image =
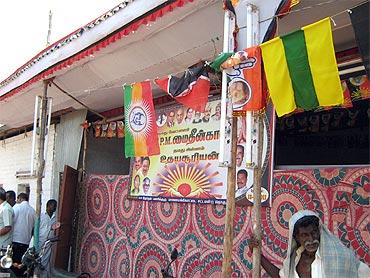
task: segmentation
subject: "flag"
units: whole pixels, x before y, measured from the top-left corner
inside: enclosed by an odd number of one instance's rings
[[[232,52],[225,52],[221,53],[220,53],[216,59],[210,64],[210,67],[216,71],[221,71],[222,69],[220,67],[223,63],[229,59],[234,53]]]
[[[337,66],[333,44],[330,19],[326,18],[287,35],[275,38],[265,43],[261,44],[262,54],[269,91],[278,116],[281,116],[292,112],[299,108],[306,110],[310,110],[319,107],[332,106],[344,104],[343,94]]]
[[[259,47],[252,47],[239,52],[235,56],[239,56],[240,61],[234,64],[233,59],[225,61],[225,65],[220,67],[228,67],[226,64],[230,61],[233,65],[225,70],[226,73],[230,81],[228,85],[228,96],[232,103],[233,110],[234,112],[247,111],[259,111],[265,107],[266,97],[262,82],[262,66],[261,51]]]
[[[205,66],[203,65],[187,69],[181,77],[177,77],[172,75],[162,79],[156,79],[155,82],[161,89],[165,91],[178,102],[196,111],[203,112],[205,111],[205,107],[208,101],[208,97],[210,89],[210,80]]]
[[[150,81],[146,81],[139,83],[134,83],[130,85],[124,85],[124,104],[125,126],[125,156],[128,157],[159,155],[160,153],[154,107],[152,99],[152,94]]]
[[[369,50],[370,46],[369,41],[369,19],[370,3],[366,2],[361,5],[351,9],[349,13],[352,24],[355,34],[355,36],[364,65],[367,73],[367,76],[370,80],[370,63]]]

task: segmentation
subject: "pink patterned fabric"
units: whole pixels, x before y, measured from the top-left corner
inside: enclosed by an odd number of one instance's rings
[[[127,176],[113,176],[91,175],[88,179],[85,198],[86,206],[83,235],[79,259],[79,270],[90,273],[94,277],[161,277],[160,270],[168,263],[172,245],[177,248],[181,257],[172,265],[176,277],[221,277],[224,221],[226,211],[224,205],[203,205],[184,203],[170,203],[135,201],[127,198],[128,180]],[[353,249],[361,260],[370,265],[370,168],[334,168],[332,169],[322,169],[276,172],[274,176],[273,199],[271,208],[264,208],[262,212],[262,223],[264,232],[263,253],[280,267],[286,254],[289,217],[298,210],[307,209],[316,211],[327,226],[347,246]],[[251,207],[237,207],[234,223],[233,277],[251,277],[251,254],[248,247],[248,238],[251,232]]]

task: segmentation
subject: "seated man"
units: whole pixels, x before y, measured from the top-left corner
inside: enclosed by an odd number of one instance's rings
[[[326,226],[321,223],[319,218],[313,211],[304,210],[296,213],[292,216],[289,222],[289,234],[287,256],[283,263],[283,267],[279,272],[279,269],[271,263],[262,255],[261,260],[262,266],[271,277],[277,277],[294,278],[303,277],[322,278],[339,277],[343,278],[348,277],[370,277],[370,270],[368,266],[357,259],[352,251],[343,245],[339,239],[330,233]],[[259,243],[252,237],[250,241],[250,248],[257,247]]]

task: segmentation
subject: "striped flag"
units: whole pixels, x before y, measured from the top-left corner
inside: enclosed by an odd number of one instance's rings
[[[322,107],[340,105],[344,102],[342,89],[334,51],[330,19],[326,18],[287,35],[275,38],[261,45],[264,66],[270,94],[278,116],[281,116],[292,112],[298,109],[311,110],[318,107]]]
[[[130,85],[124,85],[124,103],[125,125],[125,157],[148,156],[160,154],[157,129],[155,118],[155,114],[152,96],[150,81],[146,81],[139,83],[134,83]]]

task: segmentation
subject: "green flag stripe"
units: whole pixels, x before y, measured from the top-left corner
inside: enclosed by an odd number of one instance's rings
[[[290,76],[291,77],[295,100],[297,107],[307,110],[313,109],[319,105],[317,98],[309,64],[306,47],[304,33],[302,30],[299,30],[294,32],[287,35],[281,37],[283,43]]]
[[[125,85],[124,88],[124,98],[123,96],[124,102],[125,123],[125,138],[124,136],[125,142],[125,156],[127,157],[131,157],[135,156],[135,150],[134,139],[132,133],[130,132],[129,125],[129,115],[127,115],[127,112],[131,104],[132,98],[132,86],[128,85]]]

